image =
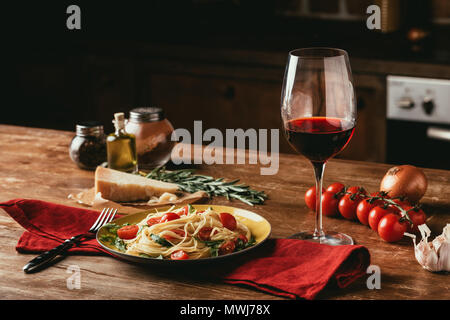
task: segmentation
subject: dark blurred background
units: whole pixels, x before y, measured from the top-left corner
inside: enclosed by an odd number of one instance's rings
[[[2,72],[5,79],[1,123],[74,131],[76,122],[89,119],[102,121],[107,132],[112,131],[113,112],[126,111],[139,106],[160,106],[174,126],[192,129],[194,120],[203,120],[203,128],[280,128],[279,104],[283,77],[288,51],[302,47],[318,46],[339,47],[348,51],[354,76],[358,105],[358,127],[353,139],[341,157],[349,159],[388,162],[404,161],[388,143],[394,139],[389,133],[389,121],[386,116],[386,75],[393,75],[430,78],[450,79],[450,0],[371,1],[361,0],[187,0],[183,1],[48,1],[16,2],[2,6],[5,61]],[[367,6],[378,3],[386,16],[380,32],[366,28]],[[66,25],[66,7],[76,3],[81,9],[81,30],[67,30]],[[282,137],[281,152],[293,152]],[[399,143],[418,145],[409,134],[410,139]],[[417,159],[417,163],[427,165],[427,159]],[[424,130],[407,127],[406,131]]]

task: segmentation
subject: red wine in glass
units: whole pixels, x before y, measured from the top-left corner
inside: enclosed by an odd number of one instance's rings
[[[322,224],[322,214],[321,195],[324,171],[327,161],[343,150],[353,136],[356,123],[356,101],[351,70],[347,52],[341,49],[319,48],[297,49],[289,52],[283,83],[281,98],[281,115],[285,135],[292,148],[312,162],[316,184],[316,196],[315,227],[313,232],[307,232],[301,231],[290,236],[290,238],[312,241],[332,245],[350,245],[354,243],[352,238],[347,234],[331,230],[324,230]]]
[[[342,119],[326,117],[310,117],[308,118],[300,118],[287,121],[284,126],[287,139],[291,146],[298,152],[303,155],[311,161],[318,162],[324,162],[331,158],[345,148],[352,136],[354,131],[354,123]]]

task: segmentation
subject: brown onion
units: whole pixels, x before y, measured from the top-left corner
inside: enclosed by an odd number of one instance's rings
[[[386,175],[383,178],[380,185],[380,191],[388,192],[389,197],[395,197],[404,196],[412,203],[418,202],[426,192],[428,184],[427,179],[424,173],[421,169],[411,165],[402,165],[393,167],[387,171]]]

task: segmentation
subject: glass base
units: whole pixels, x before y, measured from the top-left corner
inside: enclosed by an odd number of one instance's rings
[[[319,243],[323,244],[334,245],[353,245],[354,243],[353,239],[349,236],[345,234],[329,231],[323,236],[319,237],[315,236],[311,233],[301,232],[293,235],[288,238],[291,239],[297,239],[310,241]]]

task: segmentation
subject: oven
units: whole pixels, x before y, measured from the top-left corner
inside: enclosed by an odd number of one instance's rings
[[[422,167],[445,169],[450,170],[450,80],[393,76],[387,76],[387,138],[386,161],[393,164],[410,164]]]

